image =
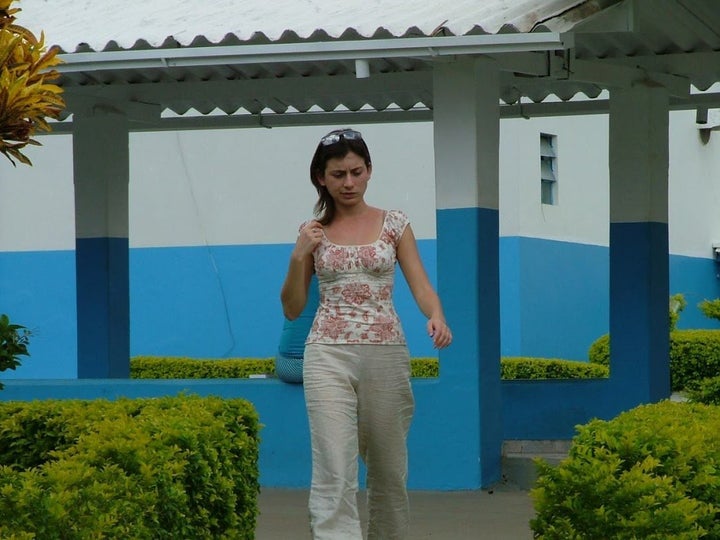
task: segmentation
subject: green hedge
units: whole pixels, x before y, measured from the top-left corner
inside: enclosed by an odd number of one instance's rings
[[[157,379],[180,378],[246,378],[254,374],[274,374],[274,358],[264,359],[245,359],[241,358],[223,359],[195,359],[183,357],[168,357],[136,356],[131,359],[130,366],[131,378]],[[605,367],[585,362],[527,357],[503,357],[501,361],[501,377],[506,380],[519,379],[596,378],[607,377],[609,371]],[[415,378],[435,378],[439,376],[439,362],[437,358],[416,357],[411,359],[411,376]]]
[[[223,359],[198,359],[183,357],[170,357],[138,356],[132,358],[130,362],[130,377],[138,379],[194,379],[217,378],[246,378],[253,374],[268,373],[274,373],[274,358],[262,359],[243,359],[239,358]]]
[[[411,359],[411,376],[415,378],[437,378],[439,375],[439,362],[437,358],[426,358],[419,357]]]
[[[602,378],[608,376],[608,368],[604,366],[585,362],[531,357],[504,357],[501,361],[501,379],[506,380],[529,379],[566,379],[589,378]]]
[[[703,379],[720,375],[720,330],[680,330],[672,333],[670,341],[670,363],[672,386],[673,390],[682,390]]]
[[[609,367],[610,363],[610,338],[609,334],[604,334],[595,340],[591,345],[588,351],[588,358],[590,363]]]
[[[257,516],[258,474],[258,417],[252,405],[245,400],[178,396],[157,399],[85,400],[56,400],[0,403],[0,538],[76,539],[97,538],[170,539],[183,538],[253,538]]]
[[[674,391],[682,390],[703,379],[720,375],[720,330],[694,329],[696,330],[676,330],[670,333],[670,358],[671,386]],[[596,340],[591,346],[588,353],[590,362],[596,364],[608,366],[610,355],[610,336],[606,334]]]
[[[688,398],[694,402],[715,405],[720,405],[720,376],[707,378],[693,383],[686,392]]]
[[[658,404],[641,406],[622,414],[610,421],[595,420],[578,428],[568,458],[556,467],[537,459],[539,475],[536,486],[531,492],[537,514],[530,524],[536,539],[669,539],[720,538],[720,522],[717,518],[720,502],[720,408],[708,405],[665,401]]]

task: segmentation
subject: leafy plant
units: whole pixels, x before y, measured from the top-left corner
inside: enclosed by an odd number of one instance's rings
[[[717,509],[720,502],[720,470],[717,465],[720,454],[720,409],[712,406],[665,401],[657,404],[641,406],[626,412],[609,421],[595,420],[578,427],[567,459],[556,467],[538,459],[538,481],[531,493],[537,514],[531,523],[535,538],[554,539],[679,539],[720,538],[720,523],[717,519]]]
[[[46,48],[43,34],[38,38],[28,29],[15,24],[15,15],[21,9],[11,7],[13,0],[0,0],[0,151],[15,165],[15,160],[28,165],[32,165],[31,161],[21,150],[27,145],[41,145],[33,137],[37,129],[49,132],[51,129],[45,118],[57,118],[65,105],[60,95],[62,88],[49,82],[59,77],[59,73],[51,68],[60,63],[57,54],[59,49],[55,47]]]
[[[720,320],[720,298],[712,300],[705,300],[699,303],[698,306],[702,313],[707,317],[713,319]]]
[[[28,346],[31,333],[27,328],[21,325],[12,324],[6,314],[0,314],[0,372],[9,369],[15,370],[20,364],[19,356],[29,356]],[[0,382],[0,390],[5,386]]]
[[[684,297],[683,293],[678,293],[671,296],[669,302],[670,331],[675,330],[681,313],[687,305],[687,302]]]
[[[501,380],[510,380],[572,379],[607,378],[609,373],[608,367],[592,363],[560,359],[527,357],[502,357],[501,362]]]
[[[182,395],[157,398],[103,400],[47,400],[0,402],[0,539],[41,539],[45,540],[105,538],[170,539],[253,538],[257,515],[259,436],[260,427],[257,412],[249,401],[237,398],[203,397]]]
[[[710,405],[720,405],[720,375],[717,376],[705,378],[695,382],[687,389],[687,396],[691,402],[702,403]]]

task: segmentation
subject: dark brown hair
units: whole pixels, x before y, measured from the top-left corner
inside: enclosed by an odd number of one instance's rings
[[[335,205],[334,201],[325,187],[321,185],[318,178],[324,175],[327,163],[331,159],[344,157],[352,151],[363,159],[367,167],[371,168],[371,160],[369,150],[363,138],[346,138],[342,136],[342,132],[351,131],[349,127],[332,131],[325,136],[318,145],[311,162],[310,169],[311,181],[318,193],[318,200],[314,207],[314,213],[322,225],[327,225],[333,220],[335,213]],[[328,144],[323,140],[333,134],[339,134],[338,141]]]

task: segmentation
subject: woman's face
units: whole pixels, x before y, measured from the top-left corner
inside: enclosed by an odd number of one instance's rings
[[[320,185],[324,186],[337,205],[351,206],[364,200],[364,196],[371,173],[371,167],[367,167],[362,157],[352,152],[350,152],[343,157],[339,158],[331,158],[327,162],[324,174],[318,178]]]

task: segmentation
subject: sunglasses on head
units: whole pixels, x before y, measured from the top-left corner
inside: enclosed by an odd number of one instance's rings
[[[340,131],[332,132],[323,137],[320,141],[321,146],[326,146],[338,143],[342,137],[344,140],[362,140],[362,136],[360,132],[350,129]]]

